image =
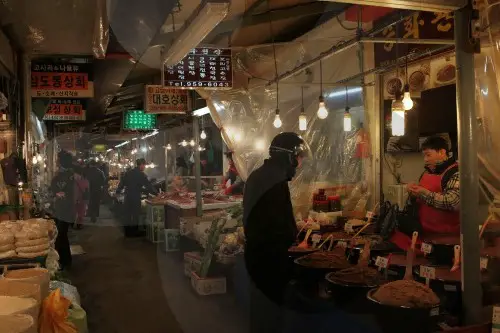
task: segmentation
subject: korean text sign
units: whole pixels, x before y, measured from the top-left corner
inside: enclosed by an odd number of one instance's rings
[[[85,63],[67,63],[33,62],[31,66],[31,83],[32,97],[37,98],[92,98],[94,95],[94,91],[92,79],[92,69],[91,64]]]
[[[169,88],[158,85],[146,85],[145,92],[144,110],[146,113],[169,114],[185,114],[191,107],[191,99],[188,91],[186,90]]]
[[[399,23],[385,28],[375,37],[388,38],[419,39],[454,39],[454,25],[453,13],[448,13],[416,12]],[[396,58],[399,52],[399,57],[403,57],[410,54],[428,51],[440,47],[439,45],[408,44],[387,42],[388,43],[376,43],[374,46],[376,66],[385,66],[390,65],[396,62]],[[383,20],[374,23],[375,28],[384,24]]]
[[[81,99],[52,99],[49,104],[46,112],[42,120],[65,121],[82,121],[86,120],[86,101]]]
[[[209,89],[231,89],[233,84],[232,54],[230,49],[214,48],[196,48],[191,50],[185,58],[176,65],[165,68],[165,80],[164,85],[170,87],[188,89],[200,88]]]

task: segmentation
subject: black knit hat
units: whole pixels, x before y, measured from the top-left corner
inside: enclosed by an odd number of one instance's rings
[[[73,165],[73,156],[68,152],[64,150],[63,150],[58,153],[58,157],[59,163],[62,167],[68,169],[72,167]]]

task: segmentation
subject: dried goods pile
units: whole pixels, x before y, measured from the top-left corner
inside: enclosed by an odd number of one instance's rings
[[[310,254],[299,259],[297,263],[303,266],[312,268],[325,269],[344,269],[350,266],[349,262],[346,260],[345,255],[342,251],[319,251],[314,253]]]
[[[376,286],[380,283],[379,275],[377,270],[370,267],[360,266],[355,266],[344,269],[337,272],[331,273],[328,276],[328,280],[335,283],[350,285],[369,286]]]
[[[0,259],[11,258],[33,258],[47,255],[50,245],[52,239],[55,239],[57,231],[54,221],[42,219],[32,219],[24,221],[7,221],[0,223]]]
[[[402,307],[421,308],[425,308],[438,305],[440,301],[436,294],[428,287],[421,283],[411,280],[399,280],[380,286],[373,295],[373,298],[383,304]]]

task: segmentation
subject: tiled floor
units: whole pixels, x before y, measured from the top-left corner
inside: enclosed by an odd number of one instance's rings
[[[75,257],[72,270],[69,274],[71,280],[79,290],[83,306],[87,312],[90,333],[174,333],[178,332],[189,333],[213,332],[222,333],[245,333],[245,325],[239,309],[230,295],[203,297],[195,295],[191,289],[190,282],[183,274],[183,266],[179,253],[164,254],[159,248],[143,239],[125,239],[109,211],[103,207],[100,220],[96,225],[86,224],[84,229],[71,231],[70,239],[72,243],[81,245],[86,253]]]

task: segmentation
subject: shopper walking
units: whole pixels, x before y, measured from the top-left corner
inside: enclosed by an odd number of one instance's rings
[[[58,164],[59,168],[51,183],[49,190],[54,197],[53,212],[58,232],[55,244],[55,247],[59,255],[59,263],[61,269],[65,269],[71,266],[72,260],[68,235],[69,226],[75,222],[76,215],[75,194],[75,181],[73,167],[73,159],[71,154],[65,151],[61,151],[58,155]]]
[[[283,329],[284,323],[283,317],[287,291],[292,274],[292,267],[288,255],[288,249],[295,242],[297,235],[297,230],[293,212],[288,183],[295,176],[296,168],[300,167],[303,157],[306,152],[304,142],[297,134],[285,132],[278,135],[274,138],[269,149],[270,158],[265,161],[263,166],[253,172],[249,177],[245,187],[243,200],[246,243],[244,252],[247,270],[252,281],[250,315],[251,319],[250,326],[251,333],[279,332]]]
[[[92,223],[96,223],[98,217],[100,212],[101,197],[103,189],[105,182],[105,176],[103,172],[99,169],[97,164],[95,161],[91,161],[89,167],[87,171],[86,177],[89,183],[89,194],[88,215]]]
[[[141,213],[141,194],[144,192],[154,194],[156,194],[156,191],[149,181],[144,171],[147,163],[144,159],[138,159],[136,162],[136,168],[129,170],[123,176],[115,193],[120,194],[124,188],[125,189],[124,212],[124,221],[125,237],[134,237],[140,235],[138,229]]]
[[[75,167],[75,183],[76,217],[75,228],[80,229],[83,227],[83,220],[86,214],[89,197],[89,183],[85,176],[82,167]]]

